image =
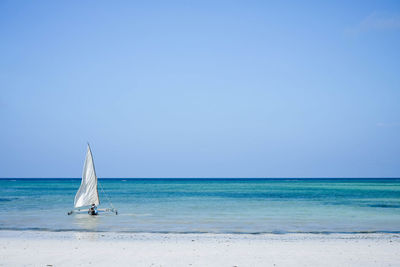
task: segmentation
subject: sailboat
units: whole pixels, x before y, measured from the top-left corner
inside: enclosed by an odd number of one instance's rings
[[[97,207],[100,203],[99,195],[98,190],[98,180],[96,175],[94,163],[92,154],[89,143],[87,149],[86,157],[83,170],[81,184],[75,196],[74,203],[74,210],[67,213],[70,215],[73,213],[78,213],[82,211],[87,211],[90,215],[90,210],[94,211],[96,207],[96,214],[92,213],[92,215],[97,215],[97,211],[108,212],[114,212],[117,216],[118,211],[114,208],[110,202],[112,208],[102,209],[97,209]],[[87,210],[82,208],[87,207]]]

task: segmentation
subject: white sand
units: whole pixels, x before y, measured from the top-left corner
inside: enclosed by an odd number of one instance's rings
[[[249,235],[205,234],[152,234],[110,233],[49,232],[29,231],[0,231],[0,266],[134,266],[285,266],[400,266],[400,234],[337,234],[325,235],[321,234]]]

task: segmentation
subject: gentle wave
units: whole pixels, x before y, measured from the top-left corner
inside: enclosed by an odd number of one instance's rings
[[[0,231],[31,231],[54,232],[79,232],[102,233],[121,233],[144,234],[223,234],[246,235],[251,235],[274,234],[278,235],[293,234],[323,234],[327,235],[332,234],[400,234],[400,231],[387,231],[383,230],[371,231],[286,231],[288,232],[280,231],[252,232],[237,232],[233,231],[221,232],[192,231],[121,231],[115,231],[80,229],[60,229],[38,228],[6,228],[0,228]]]

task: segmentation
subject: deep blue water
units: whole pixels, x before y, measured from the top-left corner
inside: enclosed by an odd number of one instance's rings
[[[80,184],[80,179],[0,179],[0,229],[38,229],[56,231],[76,230],[83,231],[173,232],[186,233],[193,232],[234,233],[339,232],[400,232],[400,179],[211,179],[119,179],[100,179],[99,193],[101,201],[100,209],[110,207],[109,198],[119,212],[118,216],[104,213],[97,216],[90,216],[84,213],[68,216],[67,212],[73,208],[74,196]]]

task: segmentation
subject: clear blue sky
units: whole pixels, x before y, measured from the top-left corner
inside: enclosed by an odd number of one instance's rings
[[[98,177],[400,177],[400,1],[392,1],[260,1],[2,1],[0,8],[0,177],[80,177],[88,140],[92,145]]]

